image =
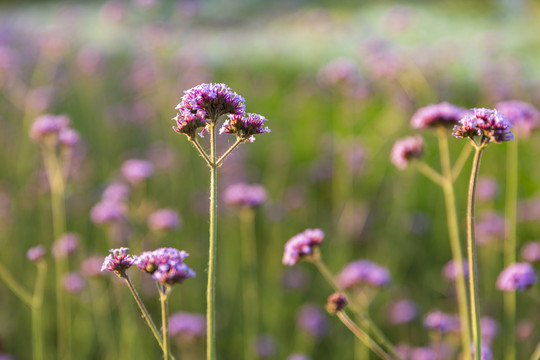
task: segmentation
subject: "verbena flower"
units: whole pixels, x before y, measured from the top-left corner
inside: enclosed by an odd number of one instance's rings
[[[313,254],[313,248],[320,245],[324,238],[324,234],[322,230],[318,229],[308,229],[294,236],[285,244],[283,257],[282,261],[284,265],[288,265],[290,266],[295,265],[300,258]]]
[[[177,122],[177,126],[173,126],[174,131],[180,134],[184,134],[192,139],[195,137],[197,129],[205,127],[207,125],[206,121],[203,116],[199,113],[192,113],[186,112],[178,115],[172,119]]]
[[[424,143],[422,137],[418,135],[408,137],[398,140],[394,145],[391,152],[391,160],[394,165],[398,168],[402,170],[407,167],[411,160],[418,158],[420,158],[423,154]]]
[[[412,117],[410,123],[413,128],[418,129],[424,129],[438,126],[451,127],[459,123],[460,119],[467,113],[466,109],[460,107],[447,102],[443,102],[438,104],[432,104],[418,109]]]
[[[253,135],[270,132],[270,129],[266,126],[264,126],[264,122],[268,120],[264,116],[252,113],[250,113],[243,115],[229,115],[228,119],[224,123],[219,132],[220,133],[236,134],[238,138],[252,142],[256,139]]]
[[[374,287],[385,287],[390,281],[390,275],[388,269],[385,268],[367,260],[357,260],[346,265],[343,269],[337,276],[337,282],[341,288],[347,289],[364,285],[368,285]]]
[[[260,205],[265,202],[267,198],[267,194],[265,188],[261,185],[254,184],[250,185],[243,183],[237,183],[231,185],[227,187],[224,193],[224,200],[226,204],[234,206],[245,207],[256,207]]]
[[[51,252],[55,258],[63,258],[68,256],[77,250],[79,243],[79,236],[74,233],[66,233],[56,241],[53,244]]]
[[[330,314],[334,314],[338,312],[343,310],[348,303],[348,302],[346,298],[343,294],[337,292],[332,294],[328,297],[327,305],[326,303],[326,309]]]
[[[128,186],[124,184],[119,182],[115,182],[107,186],[102,195],[102,199],[107,201],[118,202],[124,202],[128,200],[130,194],[130,190]]]
[[[410,300],[406,299],[402,299],[391,303],[388,313],[388,322],[395,325],[404,324],[408,323],[412,321],[417,317],[418,313],[418,308],[417,304]]]
[[[68,292],[73,294],[77,294],[81,292],[85,288],[86,284],[85,280],[78,274],[76,273],[68,273],[63,276],[63,288]]]
[[[171,337],[178,337],[185,341],[190,341],[196,338],[202,338],[206,336],[206,318],[204,315],[185,312],[178,312],[169,317],[169,333]]]
[[[415,348],[409,350],[409,355],[408,359],[413,360],[435,360],[439,359],[439,354],[434,350],[429,347],[415,347]]]
[[[476,243],[479,245],[485,245],[495,240],[500,240],[504,239],[505,229],[506,225],[506,219],[497,213],[495,212],[489,211],[482,214],[479,220],[476,225]]]
[[[39,245],[31,248],[27,251],[26,255],[28,259],[34,262],[39,262],[43,260],[45,255],[45,248],[43,245]]]
[[[101,275],[101,269],[103,262],[103,257],[98,255],[96,255],[87,258],[81,261],[80,270],[82,274],[86,277],[95,277]]]
[[[521,257],[526,261],[530,263],[534,263],[540,261],[540,241],[533,241],[527,243],[522,246],[521,251]]]
[[[297,317],[297,323],[299,327],[310,335],[315,338],[321,338],[327,335],[329,328],[327,318],[325,314],[322,309],[318,306],[314,304],[305,304],[299,311]]]
[[[64,115],[55,115],[48,114],[37,117],[31,126],[30,131],[30,138],[35,141],[43,141],[47,137],[51,135],[57,135],[63,129],[67,129],[69,125],[70,121],[68,117]]]
[[[91,210],[91,220],[97,225],[111,224],[122,220],[126,217],[127,211],[127,207],[125,204],[115,201],[111,201],[105,200],[96,204]]]
[[[134,256],[127,254],[127,250],[130,248],[123,247],[119,248],[110,250],[111,254],[106,257],[101,267],[101,271],[107,270],[116,273],[120,277],[125,277],[125,271],[131,267],[135,263],[136,259]]]
[[[513,135],[510,129],[511,125],[509,121],[500,113],[496,110],[492,110],[484,108],[474,108],[472,115],[465,115],[453,129],[453,135],[459,138],[470,138],[474,139],[477,136],[482,136],[490,141],[498,143],[505,141],[509,141],[514,139]]]
[[[80,137],[77,131],[73,129],[69,128],[65,128],[67,129],[61,129],[58,135],[59,144],[65,147],[71,148],[78,144]]]
[[[148,225],[152,230],[157,231],[164,231],[177,229],[181,223],[181,219],[177,212],[171,209],[158,209],[149,216],[148,221]]]
[[[499,191],[499,186],[497,182],[493,177],[486,176],[482,176],[478,179],[476,195],[479,201],[489,201],[494,199],[498,195]]]
[[[429,330],[436,331],[442,333],[446,333],[456,328],[459,322],[459,318],[441,311],[436,310],[428,313],[424,318],[423,325]]]
[[[456,262],[453,260],[449,260],[446,264],[443,269],[443,274],[445,278],[451,281],[456,281],[457,275],[460,270],[459,266],[456,266]],[[462,263],[461,270],[462,274],[463,272],[464,278],[468,278],[469,274],[468,264],[466,260],[463,260]]]
[[[532,131],[539,126],[540,115],[537,109],[532,105],[525,102],[513,100],[496,103],[495,108],[503,114],[508,120],[520,135],[529,136]]]
[[[505,268],[500,274],[497,280],[496,285],[499,290],[506,291],[523,291],[527,289],[536,283],[538,277],[533,267],[528,263],[514,263]]]
[[[147,179],[153,175],[154,171],[154,167],[152,163],[146,160],[136,159],[129,159],[122,164],[121,170],[122,174],[129,183],[133,184],[137,184]]]
[[[136,264],[139,269],[151,275],[153,279],[163,284],[170,285],[177,283],[182,283],[186,278],[195,277],[195,272],[186,265],[183,261],[189,255],[187,252],[178,250],[174,248],[160,248],[156,250],[144,252],[136,258]]]

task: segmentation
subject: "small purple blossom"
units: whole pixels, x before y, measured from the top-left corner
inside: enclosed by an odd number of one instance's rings
[[[477,189],[476,194],[479,201],[486,201],[493,200],[498,194],[499,190],[499,186],[497,182],[493,177],[483,176],[478,178]]]
[[[521,249],[521,256],[526,262],[533,263],[540,261],[540,241],[532,241],[523,245]]]
[[[80,267],[80,270],[82,274],[86,277],[95,277],[101,275],[101,269],[103,262],[103,257],[99,255],[95,255],[82,260]]]
[[[63,280],[63,286],[66,291],[73,294],[77,294],[81,292],[85,288],[86,284],[86,283],[83,277],[76,273],[68,273],[64,275]]]
[[[492,110],[484,108],[474,108],[472,115],[466,115],[460,120],[459,124],[455,125],[453,129],[453,135],[459,138],[473,138],[477,136],[482,136],[490,141],[497,143],[513,140],[514,138],[510,128],[512,126],[508,120],[500,113],[496,110]]]
[[[411,126],[416,129],[424,129],[439,126],[452,127],[459,123],[460,119],[467,113],[466,109],[460,107],[447,102],[443,102],[438,104],[432,104],[418,109],[411,119]]]
[[[457,275],[458,275],[459,267],[456,267],[456,264],[454,260],[449,260],[446,264],[443,269],[443,274],[445,278],[451,281],[456,281]],[[464,278],[468,278],[469,273],[468,270],[468,264],[466,260],[463,260],[461,270],[464,276]]]
[[[503,240],[505,232],[506,222],[505,218],[495,212],[490,211],[482,214],[476,226],[476,243],[479,245],[485,245],[495,240]]]
[[[536,282],[538,277],[533,267],[528,263],[514,263],[505,268],[500,274],[497,280],[496,285],[499,290],[506,291],[523,291],[534,285]]]
[[[154,171],[154,167],[152,163],[146,160],[136,159],[129,159],[122,164],[121,170],[122,174],[128,182],[135,185],[147,179],[153,175]]]
[[[80,137],[77,131],[73,129],[69,128],[65,128],[67,129],[61,129],[58,135],[58,138],[60,145],[65,146],[63,147],[71,148],[78,144]]]
[[[346,265],[343,269],[337,276],[337,282],[341,288],[347,289],[359,286],[366,285],[374,287],[383,287],[388,285],[390,281],[390,275],[388,269],[385,268],[373,262],[366,260],[357,260]]]
[[[68,256],[77,250],[79,243],[79,236],[74,233],[66,233],[56,241],[53,244],[51,252],[55,258],[64,258]]]
[[[182,283],[186,278],[195,277],[195,272],[186,265],[183,261],[189,255],[187,252],[178,250],[174,248],[160,248],[156,250],[144,252],[137,258],[135,263],[139,269],[151,275],[153,279],[163,284],[170,285],[177,283]]]
[[[26,255],[28,259],[34,262],[39,262],[43,260],[45,255],[45,248],[43,245],[39,245],[31,248],[27,251]]]
[[[331,314],[334,314],[338,312],[343,310],[348,303],[347,299],[346,298],[343,294],[337,292],[332,294],[328,297],[328,298],[326,306],[326,310]]]
[[[148,225],[152,230],[157,231],[165,231],[174,230],[178,228],[181,223],[181,219],[177,212],[171,209],[159,209],[154,212],[149,216],[148,221]]]
[[[35,141],[42,141],[50,135],[57,135],[62,129],[66,129],[69,125],[70,121],[68,117],[64,115],[55,115],[47,114],[36,118],[31,126],[30,131],[30,138]]]
[[[418,135],[415,135],[398,140],[394,145],[391,152],[391,161],[397,168],[402,170],[406,168],[411,160],[421,157],[423,153],[424,143],[422,137]]]
[[[404,324],[409,323],[417,317],[418,313],[418,308],[417,304],[410,300],[406,299],[402,299],[391,303],[388,313],[388,322],[395,325]]]
[[[413,360],[436,360],[439,358],[439,354],[434,350],[428,347],[417,347],[410,350],[408,359]]]
[[[128,200],[130,194],[130,190],[128,186],[122,183],[118,182],[114,182],[107,186],[103,192],[102,196],[102,200],[106,201],[117,202],[123,202]]]
[[[320,229],[308,229],[294,236],[285,244],[282,262],[285,265],[294,266],[297,261],[303,257],[311,255],[313,252],[313,248],[320,245],[324,238],[324,232]]]
[[[136,259],[134,256],[127,254],[127,250],[130,248],[122,247],[117,249],[110,249],[111,254],[106,257],[101,267],[101,271],[107,270],[116,273],[120,277],[125,277],[125,271],[135,263]]]
[[[249,207],[253,208],[258,206],[265,202],[267,198],[267,194],[265,188],[261,185],[254,184],[250,185],[243,183],[238,183],[230,185],[226,189],[224,195],[224,200],[226,204],[234,206],[245,207]]]
[[[540,115],[537,109],[532,105],[525,102],[514,100],[498,102],[495,107],[504,115],[520,135],[529,136],[532,131],[539,126]]]
[[[95,205],[91,210],[91,218],[93,222],[97,225],[101,225],[110,224],[114,223],[119,222],[124,219],[127,213],[127,208],[125,204],[115,201],[103,200]]]
[[[192,313],[184,312],[178,312],[169,317],[169,333],[171,337],[178,337],[183,340],[190,341],[196,338],[202,338],[206,336],[206,318],[204,315]]]
[[[441,333],[446,333],[456,328],[459,319],[452,315],[437,310],[428,313],[424,318],[424,326],[429,330],[437,331]]]
[[[232,134],[236,134],[238,138],[252,142],[256,139],[253,135],[271,132],[270,129],[263,123],[268,120],[263,116],[257,114],[249,113],[244,115],[229,115],[228,119],[224,123],[220,130],[220,134],[225,133]]]
[[[297,323],[299,327],[310,335],[315,338],[321,338],[327,335],[329,329],[328,324],[327,318],[325,313],[319,306],[312,304],[307,304],[302,307],[298,313],[297,318]]]
[[[207,124],[205,119],[198,113],[195,114],[191,113],[186,113],[180,114],[180,113],[172,119],[176,121],[177,125],[172,127],[174,131],[180,134],[184,134],[191,139],[195,137],[197,129],[205,127]]]

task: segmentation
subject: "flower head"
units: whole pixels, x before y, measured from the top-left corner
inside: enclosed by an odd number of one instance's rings
[[[142,181],[147,179],[153,175],[154,171],[154,167],[152,163],[146,160],[136,159],[129,159],[122,164],[121,171],[126,180],[135,185]]]
[[[423,149],[424,145],[422,137],[418,135],[408,137],[398,140],[394,145],[391,152],[391,160],[393,164],[397,167],[402,170],[406,168],[411,160],[421,157],[423,153]]]
[[[433,311],[427,314],[424,318],[424,325],[427,329],[440,332],[441,333],[446,333],[450,331],[455,328],[459,319],[452,315],[436,310],[438,311]]]
[[[514,100],[496,103],[496,107],[508,120],[516,130],[520,134],[527,136],[539,125],[540,114],[534,106],[525,102]]]
[[[232,134],[236,134],[238,138],[252,142],[256,139],[253,135],[270,132],[269,128],[264,126],[264,123],[267,119],[263,116],[257,114],[249,113],[244,115],[229,115],[228,120],[226,120],[220,130],[220,134],[225,133]]]
[[[506,291],[522,291],[527,289],[536,283],[538,278],[536,273],[533,267],[528,263],[514,263],[505,268],[500,274],[497,280],[496,285],[499,290]]]
[[[327,311],[331,314],[334,314],[338,312],[343,310],[348,303],[347,299],[346,298],[343,294],[336,292],[329,296],[328,299],[326,307]]]
[[[116,273],[120,277],[125,277],[125,271],[135,263],[136,259],[137,258],[133,256],[126,253],[129,249],[125,247],[123,247],[116,249],[110,249],[111,254],[106,257],[101,268],[101,271],[107,270]]]
[[[292,237],[284,246],[284,253],[282,261],[284,265],[293,266],[301,258],[313,254],[313,248],[319,246],[322,242],[324,238],[324,234],[322,230],[318,229],[308,229]]]
[[[482,341],[484,341],[488,344],[491,344],[493,340],[497,334],[498,330],[498,325],[496,321],[492,318],[487,316],[485,316],[480,319],[481,329],[481,333]]]
[[[79,142],[80,138],[79,134],[76,130],[69,128],[65,128],[67,129],[61,129],[58,135],[59,143],[63,146],[68,148],[72,148],[73,147]]]
[[[70,121],[68,117],[64,115],[55,115],[48,114],[37,117],[31,126],[29,135],[31,139],[38,142],[42,141],[50,135],[57,135],[62,130],[68,128]]]
[[[78,247],[79,241],[79,236],[74,233],[66,233],[55,242],[52,247],[52,253],[55,258],[62,258],[66,257],[76,251]]]
[[[188,112],[182,114],[177,114],[177,116],[173,118],[177,123],[177,127],[173,126],[174,131],[180,134],[184,134],[190,138],[193,139],[195,136],[197,129],[207,126],[206,120],[202,117],[200,113],[195,113],[195,114]]]
[[[125,204],[115,201],[103,200],[95,205],[91,210],[91,218],[94,223],[98,225],[109,224],[113,223],[118,222],[125,218],[127,212],[127,208]]]
[[[469,273],[468,270],[468,264],[466,260],[462,260],[462,267],[456,266],[456,262],[453,260],[449,260],[446,264],[443,269],[443,274],[445,278],[451,281],[455,281],[457,277],[459,271],[461,270],[462,274],[463,274],[464,278],[468,278]]]
[[[136,259],[136,264],[139,269],[151,275],[153,279],[163,284],[170,285],[177,283],[181,283],[186,279],[195,276],[195,272],[186,265],[183,261],[189,254],[183,250],[181,251],[174,248],[160,248],[156,250],[144,252]]]
[[[300,310],[297,316],[297,323],[299,327],[310,335],[315,338],[321,338],[328,334],[328,324],[327,319],[324,312],[319,306],[312,304],[305,304]]]
[[[466,114],[467,110],[465,109],[447,102],[443,102],[438,104],[432,104],[419,109],[416,112],[412,117],[411,122],[411,126],[416,129],[424,129],[439,126],[451,127],[457,124],[462,117]]]
[[[514,139],[513,135],[510,129],[511,125],[509,121],[498,111],[484,108],[474,108],[472,115],[465,115],[453,129],[453,135],[459,138],[473,138],[477,136],[482,136],[490,141],[498,143],[505,141],[509,141]]]
[[[177,212],[171,209],[159,209],[154,212],[149,216],[148,221],[148,225],[152,230],[157,231],[164,231],[177,229],[181,223],[181,219]]]
[[[38,246],[30,248],[27,252],[26,254],[28,259],[34,262],[39,262],[43,260],[45,255],[45,247],[42,245],[38,245]]]
[[[261,185],[253,184],[255,185],[248,185],[244,183],[237,183],[227,187],[224,194],[224,201],[228,204],[233,206],[246,207],[256,207],[260,205],[265,202],[267,198],[267,194],[265,188]]]
[[[364,285],[368,285],[374,287],[385,287],[390,281],[390,275],[388,269],[385,268],[367,260],[357,260],[346,265],[342,271],[337,276],[337,281],[340,287],[346,289]]]
[[[389,323],[397,325],[400,324],[405,324],[410,322],[416,318],[418,314],[418,306],[413,301],[405,299],[401,299],[392,303],[389,310],[388,315],[388,319]]]
[[[526,261],[530,263],[534,263],[540,261],[540,241],[532,241],[532,242],[525,243],[521,249],[521,257]]]
[[[82,276],[76,273],[68,273],[64,275],[63,280],[63,286],[66,291],[73,294],[77,294],[81,292],[85,287],[86,285],[85,281]]]
[[[203,338],[206,334],[206,318],[204,315],[192,313],[184,312],[178,312],[169,317],[169,332],[170,336],[182,338],[184,340],[189,341],[195,338]]]

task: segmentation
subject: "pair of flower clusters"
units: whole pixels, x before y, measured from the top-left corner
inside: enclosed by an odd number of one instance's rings
[[[111,249],[109,254],[105,259],[102,266],[101,271],[107,270],[115,273],[120,277],[126,277],[126,270],[135,265],[141,270],[151,275],[153,279],[162,284],[170,286],[177,283],[182,283],[186,278],[195,277],[195,272],[186,265],[183,261],[189,254],[182,250],[178,250],[174,248],[162,248],[152,251],[144,252],[138,256],[134,256],[127,253],[128,248],[122,247],[117,249]]]
[[[267,120],[264,116],[252,113],[246,113],[245,109],[244,98],[231,90],[227,85],[221,83],[211,84],[201,84],[185,91],[185,94],[176,108],[178,111],[177,116],[172,119],[178,124],[172,128],[178,133],[185,134],[188,138],[193,139],[196,133],[199,128],[206,128],[201,132],[201,136],[207,128],[216,125],[218,120],[223,116],[228,115],[219,132],[221,133],[235,134],[240,140],[254,142],[254,135],[263,133],[270,132],[269,128],[262,125]]]

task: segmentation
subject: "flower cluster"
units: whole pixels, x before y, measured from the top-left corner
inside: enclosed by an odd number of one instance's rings
[[[45,248],[43,245],[39,245],[31,248],[27,251],[26,255],[28,259],[34,262],[39,262],[43,260],[45,256]]]
[[[322,242],[324,238],[324,232],[320,229],[308,229],[292,237],[284,246],[284,253],[282,263],[290,266],[295,265],[300,258],[313,254],[313,248],[319,246]]]
[[[423,153],[424,143],[422,137],[418,135],[415,136],[407,137],[397,141],[394,145],[391,152],[391,160],[394,165],[398,168],[402,170],[406,168],[411,160],[421,157]]]
[[[70,120],[68,116],[64,115],[57,115],[45,114],[35,119],[35,120],[31,126],[29,134],[30,138],[35,141],[51,147],[55,147],[59,145],[63,148],[71,149],[79,142],[79,133],[70,127]]]
[[[375,287],[385,287],[390,281],[390,275],[388,269],[385,268],[377,264],[367,260],[357,260],[346,265],[342,271],[337,276],[337,282],[341,288],[346,289],[362,286],[363,284]]]
[[[135,185],[149,178],[153,175],[154,171],[154,166],[150,161],[139,159],[130,159],[125,161],[122,165],[121,170],[122,174],[129,183]]]
[[[170,285],[177,283],[181,283],[186,279],[195,276],[195,272],[186,265],[183,261],[189,255],[187,252],[178,250],[174,248],[160,248],[156,250],[144,252],[136,259],[135,263],[139,269],[151,275],[153,279],[163,284]]]
[[[530,104],[525,102],[514,100],[496,103],[496,107],[508,120],[517,131],[520,134],[527,136],[540,124],[540,114],[536,108]]]
[[[255,140],[254,135],[264,133],[270,132],[269,128],[264,126],[264,122],[268,120],[263,116],[257,114],[249,113],[244,115],[229,115],[228,120],[226,120],[220,130],[220,134],[225,133],[232,134],[236,134],[239,139],[252,142]]]
[[[79,236],[74,233],[66,233],[56,241],[54,243],[52,247],[52,253],[55,258],[64,258],[68,256],[77,250],[79,243]]]
[[[410,123],[413,128],[418,129],[424,129],[438,126],[451,127],[459,123],[460,119],[467,113],[466,109],[460,107],[447,102],[443,102],[438,104],[432,104],[419,109],[416,112],[412,117]]]
[[[528,263],[514,263],[505,268],[500,274],[497,280],[496,285],[499,290],[506,291],[523,291],[529,288],[536,283],[538,277],[533,267]]]
[[[453,135],[459,138],[469,138],[473,139],[477,136],[482,136],[482,138],[493,142],[500,143],[504,141],[509,141],[514,139],[513,135],[510,129],[511,125],[509,121],[498,111],[484,108],[474,108],[472,115],[466,115],[460,120],[459,124],[455,125],[453,129]]]
[[[224,195],[224,199],[225,203],[233,206],[244,207],[249,207],[253,208],[258,206],[265,202],[267,198],[267,194],[265,188],[261,185],[250,185],[243,183],[237,183],[231,185],[226,188]]]
[[[101,271],[107,270],[116,273],[120,277],[125,277],[125,271],[129,268],[135,263],[136,259],[137,258],[133,256],[126,253],[129,249],[125,247],[123,247],[116,249],[110,249],[111,254],[106,257],[101,268]]]

